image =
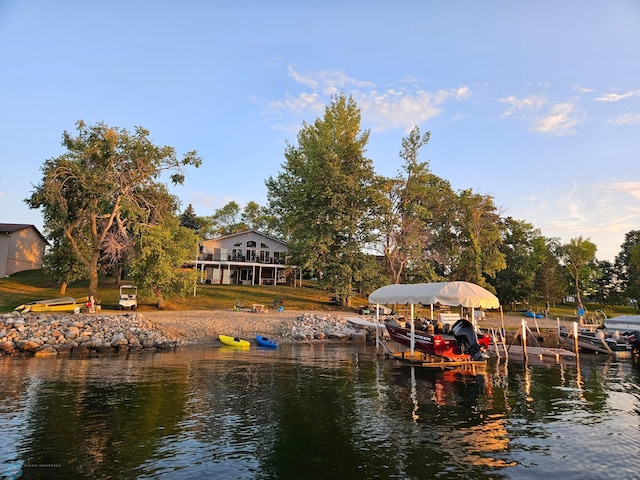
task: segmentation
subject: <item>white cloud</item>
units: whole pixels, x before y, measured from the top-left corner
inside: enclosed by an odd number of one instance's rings
[[[633,114],[629,113],[616,118],[614,118],[609,120],[608,123],[616,125],[622,125],[640,123],[640,114]]]
[[[579,85],[575,85],[571,88],[579,93],[591,93],[595,91],[593,88],[583,87]]]
[[[372,125],[371,129],[379,131],[394,128],[400,128],[410,131],[413,127],[441,114],[443,110],[443,104],[448,101],[463,101],[472,95],[469,87],[462,85],[458,87],[430,92],[423,90],[416,86],[406,87],[404,83],[408,78],[399,83],[401,88],[389,88],[381,92],[377,90],[374,83],[353,78],[339,71],[324,70],[315,72],[301,73],[291,66],[287,69],[291,78],[310,91],[301,93],[297,96],[269,102],[265,114],[285,118],[290,114],[301,120],[310,116],[321,114],[329,100],[329,96],[343,92],[353,97],[361,111],[363,123]],[[275,129],[290,130],[282,125],[273,125]],[[296,122],[289,120],[289,124]]]
[[[502,117],[510,116],[518,112],[536,111],[543,107],[548,101],[542,96],[533,95],[526,97],[520,98],[513,96],[504,97],[499,99],[499,102],[507,104],[510,107],[502,113]]]
[[[547,114],[534,120],[529,130],[549,135],[562,136],[575,133],[575,127],[579,122],[578,111],[575,105],[568,102],[556,104],[550,107]]]
[[[624,93],[620,94],[616,93],[610,93],[604,94],[594,99],[595,101],[610,102],[615,102],[619,101],[636,96],[640,96],[640,89],[636,89],[638,90],[634,90]]]
[[[390,89],[383,92],[372,91],[365,94],[356,95],[356,100],[367,120],[372,123],[374,130],[383,130],[393,128],[402,128],[409,132],[413,127],[442,114],[441,105],[448,100],[463,100],[469,97],[471,93],[468,87],[463,86],[455,89],[443,89],[433,93],[421,90],[411,93]]]

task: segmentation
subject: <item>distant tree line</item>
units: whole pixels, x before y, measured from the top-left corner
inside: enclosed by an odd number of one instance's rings
[[[348,306],[354,292],[367,293],[384,284],[466,280],[495,291],[503,304],[532,303],[551,305],[573,294],[579,304],[586,297],[607,306],[640,297],[640,229],[628,232],[614,263],[596,260],[596,245],[580,236],[563,245],[557,238],[546,238],[529,222],[502,216],[492,197],[466,189],[456,192],[448,181],[432,173],[428,161],[420,160],[420,151],[430,141],[430,132],[422,133],[417,126],[402,140],[399,155],[403,162],[397,174],[391,178],[378,175],[365,153],[370,132],[361,128],[360,111],[352,98],[341,94],[333,97],[322,117],[302,126],[295,145],[287,143],[280,171],[265,180],[269,201],[264,207],[252,201],[242,207],[233,200],[207,216],[198,216],[191,204],[179,214],[179,202],[158,179],[162,172],[171,171],[173,183],[182,183],[186,167],[201,165],[197,152],[189,152],[179,161],[173,148],[152,146],[146,130],[138,127],[133,134],[101,124],[88,127],[80,121],[76,138],[65,132],[62,141],[68,152],[43,164],[43,179],[26,203],[44,211],[46,233],[52,244],[44,264],[61,285],[82,277],[90,278],[90,295],[97,295],[98,271],[111,272],[119,279],[125,274],[154,293],[160,306],[168,294],[188,292],[196,280],[196,272],[181,267],[193,260],[201,240],[253,229],[287,241],[291,265],[297,265]]]

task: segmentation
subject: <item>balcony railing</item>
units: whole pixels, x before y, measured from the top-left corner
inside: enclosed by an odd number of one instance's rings
[[[198,261],[222,261],[231,262],[254,263],[277,265],[285,265],[285,260],[279,258],[277,259],[272,257],[266,260],[259,257],[249,257],[237,255],[238,256],[228,255],[204,254],[198,254]]]

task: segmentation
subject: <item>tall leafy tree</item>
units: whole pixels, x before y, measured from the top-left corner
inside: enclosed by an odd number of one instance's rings
[[[601,303],[603,310],[618,300],[619,294],[619,283],[615,267],[611,262],[604,260],[597,263],[598,276],[594,280],[595,288],[594,297]]]
[[[400,157],[404,159],[403,172],[396,178],[385,181],[385,198],[381,208],[380,235],[382,250],[392,282],[397,284],[406,279],[407,272],[433,271],[428,261],[427,251],[431,241],[431,233],[427,228],[427,222],[431,216],[430,205],[432,194],[430,187],[433,175],[429,170],[428,162],[418,162],[419,150],[429,142],[430,132],[421,135],[419,127],[415,127],[407,137],[403,138]]]
[[[183,184],[187,166],[200,166],[201,160],[195,151],[189,152],[179,159],[173,147],[154,145],[149,138],[149,131],[137,126],[133,132],[99,123],[90,126],[79,120],[76,125],[77,132],[76,136],[64,131],[62,143],[67,151],[60,156],[46,160],[42,168],[42,179],[26,202],[32,208],[40,208],[43,212],[46,230],[53,232],[59,229],[68,241],[76,257],[87,269],[89,280],[89,294],[97,298],[98,280],[98,268],[105,241],[116,230],[121,236],[131,230],[130,222],[153,222],[154,218],[162,216],[168,200],[166,190],[159,181],[162,172],[169,172],[173,184]],[[78,244],[78,239],[86,239],[88,248],[84,249]]]
[[[589,240],[580,236],[571,240],[561,248],[561,255],[568,273],[573,282],[576,297],[578,304],[582,304],[581,290],[587,286],[591,285],[590,283],[596,272],[596,261],[595,254],[597,249],[596,245]]]
[[[615,260],[616,271],[619,277],[621,284],[621,288],[630,299],[640,300],[640,230],[632,230],[625,234],[625,238],[620,251]],[[636,307],[638,306],[636,301]]]
[[[559,240],[555,238],[545,239],[542,254],[541,262],[536,271],[535,282],[535,296],[542,299],[546,302],[547,307],[550,307],[554,302],[563,300],[567,294],[567,285],[565,272],[563,267],[560,262],[561,251],[561,245]]]
[[[504,254],[499,250],[503,240],[503,222],[491,196],[474,193],[470,188],[459,193],[457,208],[457,218],[455,228],[457,239],[458,257],[452,268],[452,276],[458,280],[464,280],[476,283],[480,285],[486,285],[486,277],[494,277],[496,273],[506,267]]]
[[[497,272],[495,279],[491,282],[495,287],[498,295],[503,303],[510,303],[518,301],[530,301],[534,295],[536,273],[543,260],[545,241],[539,229],[533,227],[533,225],[527,222],[507,217],[504,221],[505,226],[504,241],[500,248],[505,258],[506,268]]]
[[[249,201],[245,206],[242,211],[240,218],[242,223],[244,223],[248,228],[268,234],[274,234],[275,220],[270,214],[268,208],[264,207],[253,201]]]
[[[283,234],[288,237],[289,251],[293,261],[303,268],[312,269],[320,274],[321,284],[331,286],[346,306],[350,303],[353,284],[359,276],[360,256],[372,237],[373,218],[372,213],[379,203],[378,192],[378,179],[374,172],[372,162],[363,155],[369,136],[369,131],[361,131],[360,112],[352,98],[342,94],[332,98],[331,104],[326,107],[324,115],[312,124],[304,123],[297,136],[298,146],[287,144],[281,172],[275,178],[269,177],[266,182],[269,194],[269,205],[273,214],[281,218]]]
[[[183,295],[193,288],[197,280],[198,272],[190,268],[184,268],[185,263],[192,262],[197,251],[198,237],[194,230],[181,226],[178,217],[172,216],[165,216],[161,222],[154,224],[140,225],[137,235],[136,253],[130,262],[130,275],[142,289],[152,292],[156,300],[158,308],[164,308],[166,295],[179,294]]]

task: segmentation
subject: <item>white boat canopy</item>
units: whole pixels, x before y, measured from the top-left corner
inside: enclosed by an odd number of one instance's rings
[[[462,281],[425,283],[415,284],[395,284],[382,287],[369,294],[369,302],[375,304],[387,304],[434,305],[438,304],[450,306],[458,306],[470,308],[496,309],[500,307],[499,299],[486,289],[476,284]]]

